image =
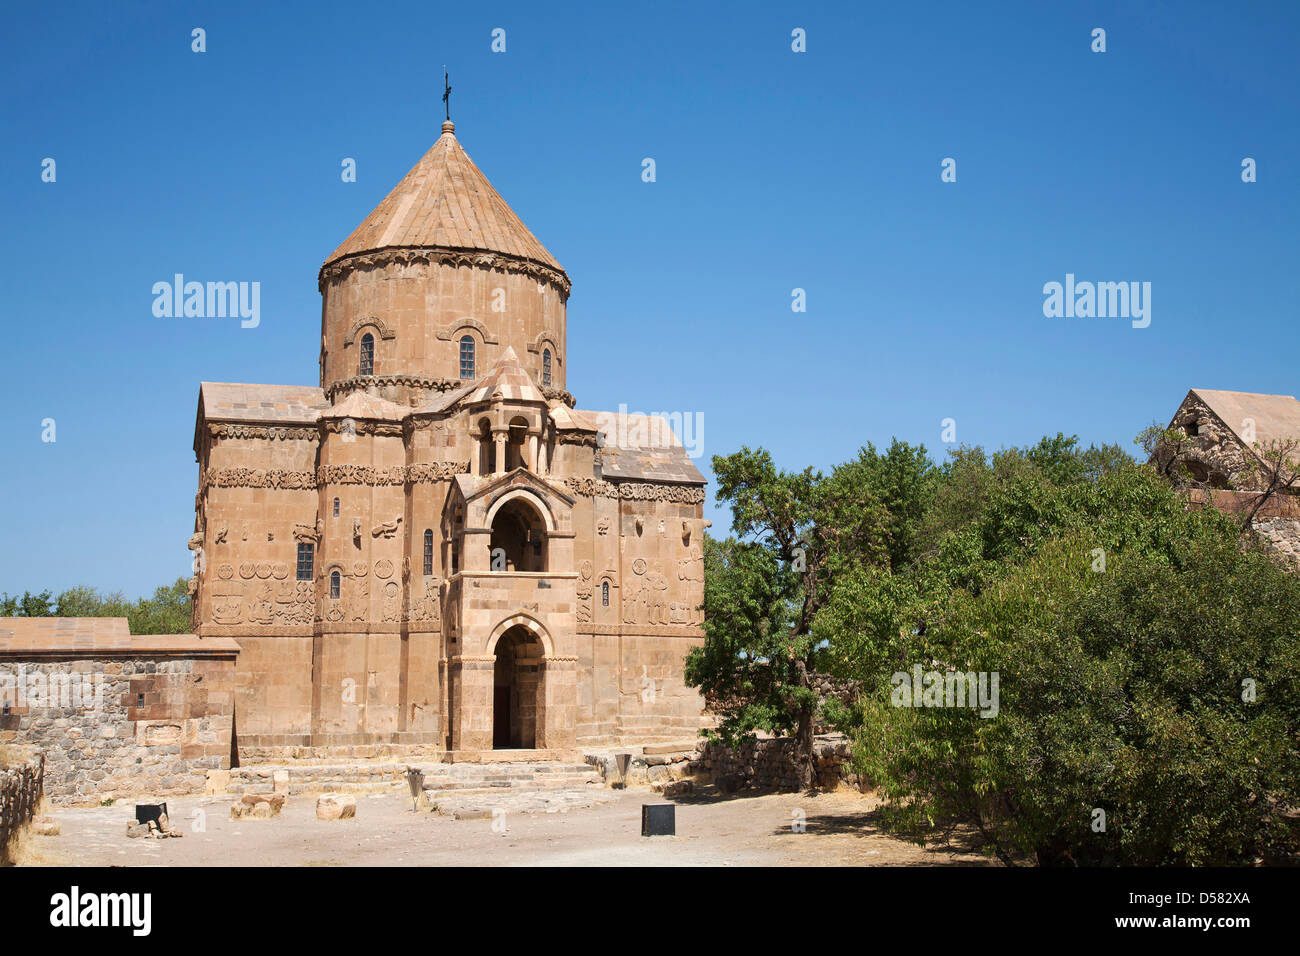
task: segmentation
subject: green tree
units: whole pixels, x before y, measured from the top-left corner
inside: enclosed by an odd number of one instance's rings
[[[838,576],[864,564],[888,564],[890,534],[888,514],[867,483],[877,465],[868,455],[836,469],[829,478],[811,469],[792,473],[778,470],[767,451],[744,448],[736,454],[712,459],[719,500],[731,503],[733,538],[706,551],[705,644],[687,656],[687,683],[700,688],[721,720],[719,733],[730,741],[759,730],[793,735],[803,785],[811,788],[816,777],[812,753],[814,720],[820,703],[811,678],[823,653],[812,633],[813,620]]]

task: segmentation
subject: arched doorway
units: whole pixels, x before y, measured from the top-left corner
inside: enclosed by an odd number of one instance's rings
[[[536,509],[522,498],[515,498],[506,502],[493,517],[490,540],[490,569],[494,571],[529,572],[544,572],[546,568],[546,525]]]
[[[497,642],[495,650],[493,706],[493,749],[531,749],[537,746],[538,712],[542,699],[544,672],[544,647],[537,637],[521,625],[515,625],[505,632]]]

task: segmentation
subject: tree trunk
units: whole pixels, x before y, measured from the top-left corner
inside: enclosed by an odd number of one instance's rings
[[[814,704],[806,701],[799,706],[797,733],[795,739],[795,765],[799,769],[801,789],[810,790],[815,787],[817,780],[813,750],[814,735],[813,730]],[[801,660],[795,660],[795,668],[798,686],[802,688],[811,688],[806,664]]]

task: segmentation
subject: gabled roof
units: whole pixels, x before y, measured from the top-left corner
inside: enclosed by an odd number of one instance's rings
[[[1192,389],[1190,393],[1200,399],[1244,444],[1249,445],[1242,436],[1245,419],[1254,421],[1255,439],[1262,446],[1274,440],[1283,441],[1290,439],[1300,440],[1300,402],[1293,396],[1204,389]]]
[[[200,409],[202,418],[213,421],[238,421],[295,424],[306,424],[315,422],[321,412],[332,407],[319,387],[288,386],[259,384],[202,382],[200,389]]]
[[[706,484],[706,479],[692,461],[668,420],[660,415],[572,410],[567,416],[572,423],[571,428],[600,431],[604,445],[601,453],[602,473],[604,479],[650,481],[686,484]]]
[[[531,375],[520,364],[513,347],[507,346],[506,350],[464,399],[467,404],[489,401],[496,397],[506,401],[522,401],[546,403],[546,398],[534,384]]]
[[[439,139],[377,207],[327,259],[325,265],[347,256],[389,248],[416,247],[437,247],[502,253],[533,261],[563,273],[563,269],[511,209],[461,147],[454,134],[454,124],[447,122]]]

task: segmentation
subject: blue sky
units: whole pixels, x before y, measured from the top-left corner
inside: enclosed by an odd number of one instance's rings
[[[942,454],[941,419],[955,418],[958,441],[995,448],[1065,431],[1087,442],[1127,441],[1152,419],[1167,419],[1190,386],[1295,395],[1300,154],[1300,4],[1119,3],[740,4],[120,3],[21,5],[8,10],[0,51],[2,313],[7,341],[0,422],[0,592],[88,584],[138,595],[188,573],[197,469],[191,448],[200,380],[316,385],[320,309],[317,268],[438,137],[443,63],[453,75],[452,113],[462,145],[570,275],[568,384],[582,408],[703,413],[705,457],[762,444],[783,467],[830,466],[894,435]],[[243,330],[236,319],[156,319],[150,287],[179,271],[194,279],[261,282],[261,326]],[[1042,285],[1070,273],[1082,280],[1151,282],[1151,321],[1044,318]],[[1242,158],[1257,160],[1258,182],[1241,182]],[[207,30],[207,53],[191,52],[192,28]],[[943,158],[957,160],[957,182],[939,181]],[[343,158],[357,160],[357,183],[341,182]],[[806,289],[807,312],[791,312],[792,289]],[[728,518],[710,499],[706,513],[723,532]],[[41,182],[43,158],[56,159],[56,182]],[[1090,51],[1095,27],[1106,29],[1106,53]],[[641,181],[643,158],[656,160],[657,182]],[[491,52],[492,29],[506,30],[506,52]],[[791,51],[793,29],[806,30],[807,52]],[[56,420],[56,442],[42,442],[43,419]]]

